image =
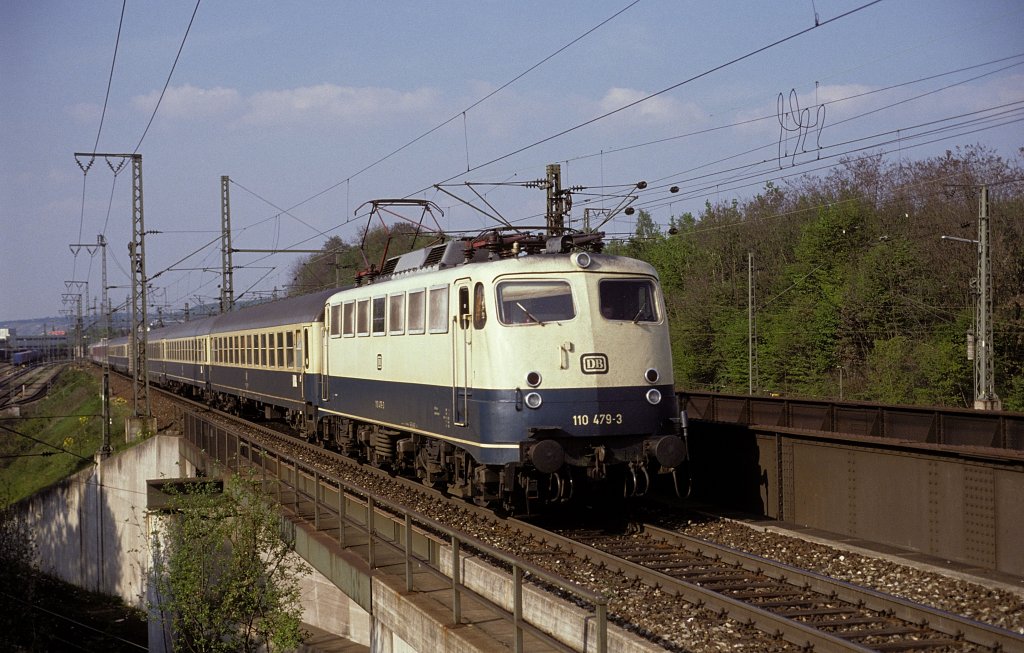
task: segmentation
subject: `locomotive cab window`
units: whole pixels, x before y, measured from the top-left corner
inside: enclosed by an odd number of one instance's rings
[[[603,279],[599,285],[600,309],[602,316],[609,320],[639,322],[657,322],[659,318],[657,307],[655,286],[653,281],[648,279]]]
[[[506,281],[498,284],[497,288],[498,318],[501,323],[507,325],[543,325],[550,322],[560,322],[575,319],[575,309],[571,288],[566,281]]]

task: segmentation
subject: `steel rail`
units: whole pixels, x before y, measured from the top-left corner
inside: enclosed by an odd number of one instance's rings
[[[510,520],[522,532],[533,536],[542,542],[551,543],[570,554],[598,563],[624,574],[633,576],[648,585],[674,592],[683,599],[716,612],[732,620],[750,625],[763,632],[777,636],[794,645],[816,651],[840,651],[850,653],[868,653],[876,650],[838,637],[714,591],[605,552],[597,548],[517,520]]]
[[[910,623],[923,624],[936,631],[994,650],[1010,651],[1024,648],[1024,637],[1006,629],[975,621],[959,615],[812,572],[725,546],[667,530],[653,525],[645,524],[643,529],[655,539],[679,546],[687,551],[706,556],[710,554],[718,559],[750,571],[755,571],[775,579],[801,585],[807,589],[876,611],[886,613]]]

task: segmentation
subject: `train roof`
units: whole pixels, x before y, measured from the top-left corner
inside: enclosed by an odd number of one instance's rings
[[[211,327],[203,333],[214,333],[263,328],[284,325],[323,321],[325,300],[337,291],[333,289],[260,304],[216,316]]]
[[[209,332],[216,317],[205,317],[198,319],[169,325],[151,330],[149,338],[170,339],[196,337],[204,335]]]

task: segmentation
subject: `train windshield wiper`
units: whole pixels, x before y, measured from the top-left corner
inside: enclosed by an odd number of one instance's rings
[[[544,327],[544,323],[540,320],[524,307],[521,302],[516,302],[515,305],[522,310],[525,315],[539,325]]]
[[[640,306],[635,316],[632,320],[633,324],[637,324],[642,316],[646,314],[647,307],[645,303]]]

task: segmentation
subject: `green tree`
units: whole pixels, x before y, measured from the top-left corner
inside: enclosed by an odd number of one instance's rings
[[[405,222],[399,222],[386,227],[379,225],[365,229],[349,243],[336,236],[329,237],[321,249],[322,253],[310,254],[298,260],[291,270],[292,281],[287,294],[294,296],[332,288],[350,285],[356,281],[357,275],[372,266],[378,270],[385,260],[431,244],[437,241],[437,234],[416,233],[416,226]]]
[[[163,536],[156,539],[151,580],[157,599],[153,607],[173,634],[175,651],[214,653],[233,651],[282,650],[295,648],[302,640],[298,580],[306,565],[293,551],[293,543],[281,539],[279,513],[261,492],[260,480],[234,475],[223,484],[223,492],[215,482],[198,482],[187,485],[183,491],[171,492],[170,511]]]

